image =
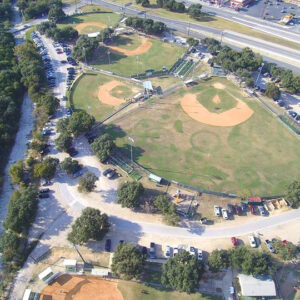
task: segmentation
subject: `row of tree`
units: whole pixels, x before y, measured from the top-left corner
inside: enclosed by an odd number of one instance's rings
[[[11,1],[9,0],[4,0],[0,2],[0,23],[9,21],[10,20],[12,16],[12,12]]]
[[[140,31],[142,31],[148,34],[159,35],[163,33],[166,29],[167,28],[165,24],[162,22],[155,22],[151,19],[147,19],[136,17],[128,17],[125,22],[126,26],[132,27]]]
[[[37,29],[41,34],[45,34],[48,38],[52,38],[55,41],[59,41],[72,42],[77,40],[78,36],[78,31],[72,27],[71,26],[61,27],[63,28],[58,28],[55,23],[51,22],[43,22],[38,25],[37,24]]]

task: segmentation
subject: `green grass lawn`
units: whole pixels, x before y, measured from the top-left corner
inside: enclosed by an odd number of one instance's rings
[[[85,74],[75,82],[74,86],[70,94],[70,101],[71,105],[75,111],[82,110],[86,111],[95,117],[96,121],[100,121],[110,113],[114,111],[115,107],[102,103],[98,98],[98,90],[101,85],[115,79],[115,78],[110,77],[91,72]],[[121,98],[126,98],[131,96],[134,94],[129,86],[136,86],[124,81],[127,86],[118,86],[111,90],[111,94],[116,97]],[[117,91],[121,91],[121,93],[117,93]],[[123,82],[122,80],[119,81]]]
[[[123,296],[124,300],[154,300],[152,299],[159,300],[183,300],[181,299],[188,300],[216,300],[221,299],[217,297],[205,296],[198,293],[192,294],[180,293],[175,291],[163,290],[158,289],[147,286],[143,284],[133,282],[121,281],[118,284],[118,288]]]
[[[152,45],[150,49],[145,53],[138,55],[138,59],[136,56],[127,56],[118,52],[110,51],[110,60],[111,64],[109,66],[109,58],[107,52],[107,48],[101,47],[98,52],[95,56],[89,63],[95,67],[107,70],[110,70],[116,73],[124,75],[131,75],[144,72],[149,69],[161,70],[163,66],[170,68],[175,62],[184,52],[185,48],[180,47],[163,42],[159,40],[150,38]],[[133,50],[133,44],[136,49],[137,45],[138,47],[139,37],[135,35],[125,38],[131,40],[132,45],[128,45],[124,44],[124,38],[119,46],[123,48],[129,47],[128,50]]]
[[[223,78],[216,78],[206,81],[200,82],[198,86],[187,89],[182,89],[166,98],[158,99],[153,98],[141,108],[121,120],[114,123],[135,140],[134,157],[136,161],[156,174],[163,177],[194,186],[220,191],[242,194],[273,195],[282,194],[289,183],[299,177],[300,161],[300,141],[281,123],[262,107],[255,99],[243,97],[239,89],[232,83]],[[211,126],[195,121],[183,111],[179,102],[184,93],[199,93],[211,89],[214,82],[222,83],[227,86],[223,91],[246,102],[254,112],[250,119],[234,127],[225,127]],[[127,136],[117,139],[117,144],[129,156]],[[221,89],[214,92],[220,93]]]

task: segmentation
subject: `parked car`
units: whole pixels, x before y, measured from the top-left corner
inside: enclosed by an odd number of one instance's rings
[[[257,246],[256,238],[252,235],[250,235],[249,237],[248,235],[249,242],[251,247],[256,248]]]
[[[155,259],[156,257],[155,247],[155,243],[153,242],[151,242],[150,245],[150,249],[149,253],[150,255],[150,259]]]
[[[112,173],[113,169],[108,168],[110,169],[106,169],[103,173],[104,176],[107,176],[111,171]]]
[[[47,193],[40,193],[39,196],[39,198],[49,198],[49,194]]]
[[[203,251],[199,249],[198,250],[198,254],[197,258],[198,256],[198,261],[202,261],[203,259]]]
[[[49,193],[50,191],[50,189],[48,188],[42,188],[44,189],[40,189],[39,192],[41,194],[45,193]]]
[[[165,255],[166,258],[170,258],[171,254],[171,250],[170,246],[166,246]]]
[[[216,205],[214,205],[214,210],[215,216],[220,217],[221,217],[222,213],[221,215],[221,207]]]
[[[231,239],[232,243],[234,246],[235,247],[238,245],[238,241],[237,241],[236,237],[232,237]]]
[[[191,246],[189,250],[190,255],[192,256],[196,256],[196,252],[195,248]]]
[[[148,253],[147,248],[148,247],[143,246],[141,251],[143,255],[147,256],[147,251]]]
[[[77,155],[78,153],[78,151],[73,147],[71,147],[67,149],[67,153],[72,157]]]
[[[250,205],[250,208],[251,214],[255,215],[255,209],[253,205]]]
[[[266,238],[265,243],[268,248],[268,249],[271,253],[275,253],[275,251],[273,247],[272,242],[267,239]]]
[[[175,257],[179,252],[178,248],[176,247],[174,247],[173,250],[173,256]]]
[[[244,202],[240,202],[242,211],[245,212],[247,211],[248,205]]]
[[[73,178],[77,178],[83,175],[84,171],[83,173],[83,170],[79,170],[74,173],[72,175]]]
[[[235,209],[237,214],[240,215],[241,215],[242,211],[241,207],[237,205],[235,205]]]
[[[224,219],[227,220],[229,219],[227,210],[226,209],[222,209],[222,214]]]
[[[110,252],[111,248],[111,239],[106,239],[105,246],[105,251]]]
[[[266,211],[263,206],[258,206],[258,209],[261,215],[262,216],[266,216],[267,215]]]
[[[112,171],[107,174],[107,178],[111,179],[116,175],[116,171],[113,169]]]
[[[227,205],[228,212],[231,214],[234,214],[234,210],[235,212],[233,205],[229,203]]]

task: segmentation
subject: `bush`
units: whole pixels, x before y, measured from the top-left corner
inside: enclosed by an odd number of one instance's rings
[[[117,192],[118,196],[118,203],[122,205],[122,207],[133,208],[138,208],[140,205],[140,197],[143,192],[144,192],[144,188],[142,184],[137,182],[127,182],[122,184],[119,188]]]
[[[75,244],[82,244],[92,239],[92,240],[101,241],[109,230],[109,225],[108,218],[106,214],[101,214],[100,210],[88,207],[82,211],[81,217],[77,218],[72,227],[72,231],[69,233],[68,238],[69,241]]]
[[[179,218],[176,212],[176,208],[174,203],[172,203],[167,195],[158,195],[154,200],[154,206],[164,215],[164,219],[167,224],[172,225],[174,226],[178,224]]]
[[[297,257],[297,247],[292,243],[287,241],[275,240],[277,241],[273,241],[273,246],[276,252],[281,259],[286,261],[294,259]]]

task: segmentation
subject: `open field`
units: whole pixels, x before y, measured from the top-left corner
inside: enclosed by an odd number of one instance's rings
[[[117,287],[117,282],[105,280],[99,277],[93,276],[84,276],[64,274],[57,278],[52,284],[47,286],[42,290],[40,299],[44,300],[51,299],[56,300],[71,299],[84,300],[88,299],[111,300],[122,300],[123,298],[120,292]]]
[[[109,46],[110,50],[110,54],[108,54],[106,49],[100,48],[98,53],[96,53],[94,58],[90,62],[91,65],[103,69],[109,70],[122,75],[131,75],[144,72],[149,69],[160,70],[164,67],[170,68],[180,56],[184,53],[185,49],[180,47],[163,42],[157,39],[144,37],[136,34],[130,35],[123,35],[116,38],[113,43]]]
[[[107,9],[108,10],[101,10],[101,12],[97,13],[90,13],[79,15],[69,16],[65,18],[64,19],[60,24],[58,24],[59,27],[63,27],[67,25],[73,27],[77,30],[82,34],[87,34],[93,32],[98,31],[109,26],[111,26],[117,23],[119,19],[119,15],[114,13]]]
[[[190,17],[186,14],[173,12],[166,10],[167,9],[158,8],[156,4],[156,0],[150,0],[150,8],[146,9],[140,5],[138,5],[133,2],[132,7],[135,7],[142,11],[144,11],[165,17],[177,20],[200,24],[209,27],[211,27],[223,30],[230,30],[264,40],[288,47],[293,49],[300,50],[300,44],[295,42],[290,41],[271,35],[255,30],[249,27],[239,23],[219,17],[210,15],[204,15],[200,20],[196,20]],[[124,4],[128,2],[127,0],[109,0],[112,2],[119,4]]]
[[[147,286],[146,285],[133,282],[120,281],[118,284],[118,288],[121,292],[124,300],[154,300],[152,299],[159,300],[179,300],[183,299],[188,300],[216,300],[221,298],[209,296],[205,296],[198,293],[194,294],[179,293],[179,292],[165,290],[163,289],[158,289]]]
[[[141,90],[140,86],[136,85],[131,82],[117,79],[103,75],[91,72],[90,72],[83,75],[76,81],[70,94],[70,103],[74,110],[84,110],[93,115],[97,121],[101,120],[115,109],[117,109],[121,104],[127,101],[123,99],[127,99],[134,95]]]
[[[173,94],[161,99],[152,99],[124,118],[117,119],[114,123],[118,128],[134,138],[135,142],[134,152],[134,159],[139,163],[160,176],[187,184],[213,190],[243,194],[275,195],[283,193],[287,185],[293,180],[299,176],[299,169],[300,141],[253,98],[245,98],[235,85],[224,78],[215,78],[210,80],[201,82],[192,88],[184,88]],[[129,155],[127,136],[117,139],[117,145]],[[187,97],[196,103],[186,103],[186,107],[182,107],[182,100]],[[218,124],[210,125],[209,121],[218,120]],[[196,115],[205,119],[196,121],[194,117]],[[220,101],[213,101],[216,96],[220,97]],[[229,123],[235,121],[235,126]],[[229,112],[233,113],[226,118]],[[210,114],[210,120],[206,118]]]

